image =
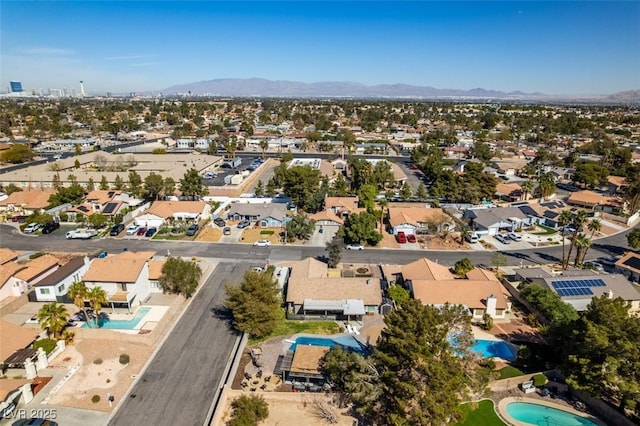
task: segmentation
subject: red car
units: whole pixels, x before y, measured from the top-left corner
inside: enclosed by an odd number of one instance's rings
[[[140,227],[137,232],[137,236],[144,236],[146,232],[147,228],[145,227]]]
[[[415,164],[411,164],[410,167],[411,170],[419,170],[419,167]]]
[[[416,243],[416,238],[414,234],[410,234],[408,235],[407,236],[407,241],[410,243]]]
[[[404,232],[401,231],[396,234],[396,239],[398,243],[407,243],[407,238]]]

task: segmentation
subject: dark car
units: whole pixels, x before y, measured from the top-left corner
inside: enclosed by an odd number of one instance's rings
[[[151,228],[148,228],[145,234],[145,237],[151,237],[157,232],[157,228],[153,227],[149,227]]]
[[[214,219],[214,224],[220,227],[225,227],[226,225],[226,221],[221,218],[218,218]]]
[[[147,229],[146,227],[143,227],[139,228],[137,232],[137,236],[142,236],[146,234]]]
[[[116,236],[125,229],[125,227],[123,223],[116,224],[118,225],[113,226],[110,232],[110,236]]]
[[[24,223],[26,220],[28,216],[24,215],[17,215],[12,217],[12,222]]]
[[[60,227],[59,223],[57,222],[52,221],[45,224],[42,229],[42,234],[49,234],[51,233]]]
[[[191,224],[193,225],[190,225],[186,232],[186,235],[189,236],[193,236],[195,235],[199,228],[200,227],[196,224]]]
[[[249,227],[251,224],[251,222],[247,220],[242,220],[244,221],[239,222],[237,226],[237,228],[239,228],[241,229]]]

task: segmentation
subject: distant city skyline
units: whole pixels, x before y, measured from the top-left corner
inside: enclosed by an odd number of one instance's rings
[[[153,2],[3,1],[0,22],[0,84],[4,92],[12,81],[21,81],[25,90],[74,88],[80,94],[80,81],[84,81],[84,91],[89,95],[111,92],[158,91],[174,85],[221,78],[263,78],[271,80],[356,82],[369,85],[398,83],[447,89],[483,89],[545,93],[551,95],[599,95],[640,88],[640,2],[319,2],[216,2]]]

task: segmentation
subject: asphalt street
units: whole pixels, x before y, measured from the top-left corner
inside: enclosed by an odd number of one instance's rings
[[[224,373],[224,369],[231,354],[237,335],[229,327],[225,319],[219,316],[218,311],[225,296],[224,285],[228,283],[239,283],[244,272],[251,264],[240,262],[221,262],[213,271],[144,372],[130,391],[126,399],[110,421],[108,425],[180,425],[191,426],[204,424],[206,417]]]
[[[215,243],[184,241],[139,240],[112,238],[86,240],[66,240],[63,233],[58,231],[49,235],[23,235],[12,225],[0,225],[0,246],[21,251],[70,252],[79,253],[96,253],[103,250],[109,253],[116,253],[126,249],[133,251],[153,250],[160,254],[168,254],[176,256],[193,256],[263,262],[267,260],[271,262],[300,260],[307,257],[315,257],[320,258],[326,255],[325,248],[300,245],[277,245],[267,248],[257,248],[247,244],[227,243]],[[385,249],[372,248],[361,251],[343,251],[342,262],[380,264],[405,264],[423,257],[427,257],[442,264],[450,266],[462,258],[467,257],[475,264],[490,264],[495,251],[448,251]],[[558,245],[544,247],[503,251],[507,258],[508,265],[526,265],[558,262],[562,257],[562,247]],[[620,255],[629,250],[626,237],[630,230],[612,236],[595,240],[589,251],[588,258],[596,258],[600,256]]]

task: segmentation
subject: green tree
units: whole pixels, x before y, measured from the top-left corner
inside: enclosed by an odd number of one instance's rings
[[[487,165],[493,156],[493,152],[487,143],[481,140],[476,140],[473,147],[470,151],[473,157],[478,159]]]
[[[582,227],[588,219],[588,213],[584,210],[580,210],[572,215],[571,225],[572,225],[574,230],[571,241],[566,261],[567,265],[570,261],[571,255],[574,248],[576,244],[578,235]]]
[[[457,276],[463,276],[468,272],[475,268],[474,267],[474,266],[470,259],[466,258],[462,258],[464,259],[461,259],[455,263],[453,269]]]
[[[53,338],[57,339],[67,323],[69,316],[65,306],[54,302],[44,304],[37,314],[37,318],[43,330],[47,330],[49,335],[53,335]]]
[[[229,426],[248,426],[257,425],[264,420],[268,418],[269,412],[269,406],[262,396],[253,394],[254,395],[242,395],[235,399],[231,404],[233,410],[230,419],[226,424]]]
[[[201,197],[207,194],[208,192],[207,188],[198,172],[195,168],[193,168],[186,172],[184,176],[180,181],[180,190],[184,196],[189,197],[196,198]]]
[[[162,176],[153,172],[146,176],[144,180],[144,184],[145,198],[150,200],[154,200],[158,199],[159,195],[162,191],[164,186],[164,180]]]
[[[378,377],[375,373],[375,368],[361,355],[355,352],[349,351],[345,351],[339,346],[335,346],[322,358],[320,366],[320,371],[333,383],[335,391],[345,394],[350,398],[361,403],[373,403],[378,394],[377,388],[379,385]]]
[[[88,224],[92,227],[98,229],[103,227],[106,226],[109,221],[108,217],[102,214],[98,213],[92,215],[90,215],[87,220]]]
[[[365,243],[372,246],[377,245],[382,239],[382,235],[377,230],[377,222],[376,218],[373,214],[366,212],[360,213],[352,213],[347,219],[343,229],[344,231],[344,235],[348,243]]]
[[[342,239],[336,234],[332,239],[332,240],[326,243],[326,251],[328,252],[327,261],[329,268],[336,268],[340,262],[344,245]]]
[[[86,189],[88,190],[86,191],[93,191],[95,188],[95,184],[93,178],[90,177],[88,180]]]
[[[493,319],[490,314],[486,313],[485,313],[482,318],[483,320],[483,328],[488,331],[490,331],[493,327],[494,324]]]
[[[350,174],[351,182],[351,186],[353,190],[357,190],[364,185],[372,183],[371,178],[373,174],[373,168],[370,162],[362,158],[354,157],[350,157],[348,160],[348,169]]]
[[[124,182],[120,175],[116,175],[114,182],[114,188],[117,190],[122,190],[124,187]]]
[[[68,203],[75,204],[79,204],[83,199],[85,195],[84,188],[76,183],[68,187],[59,187],[56,192],[49,197],[49,206],[53,207]]]
[[[367,420],[367,424],[413,425],[432,425],[456,422],[462,418],[460,403],[468,398],[468,391],[477,387],[476,379],[469,373],[471,357],[459,356],[460,350],[464,353],[471,341],[470,318],[463,307],[446,305],[441,308],[423,305],[419,300],[411,299],[402,305],[401,309],[395,310],[385,317],[386,326],[372,356],[373,370],[377,372],[379,384],[373,388],[365,401],[355,400],[356,406]],[[451,342],[450,330],[458,330],[455,340]]]
[[[524,200],[528,200],[529,199],[529,195],[533,192],[534,186],[534,182],[530,180],[526,180],[521,186]]]
[[[254,193],[256,197],[262,197],[264,196],[264,192],[265,190],[263,182],[260,180],[259,180],[254,188]]]
[[[539,180],[538,190],[542,198],[546,198],[550,196],[556,192],[555,179],[554,174],[550,173],[544,173],[540,175]]]
[[[342,197],[347,196],[349,192],[349,187],[347,182],[343,175],[339,174],[337,178],[334,181],[331,187],[331,191],[330,191],[333,196],[337,196]]]
[[[67,291],[67,297],[72,300],[74,304],[79,310],[83,312],[85,318],[88,318],[87,313],[85,307],[85,302],[88,298],[88,290],[85,284],[81,281],[74,281],[70,286]],[[90,320],[86,322],[90,327]]]
[[[389,287],[389,295],[394,302],[399,306],[405,304],[411,297],[410,293],[408,290],[397,284],[395,284]]]
[[[267,141],[265,140],[261,140],[259,144],[260,147],[262,151],[262,158],[265,159],[266,155],[266,150],[268,149],[269,145]]]
[[[107,294],[105,290],[99,286],[96,286],[88,290],[87,294],[87,298],[91,307],[94,311],[95,315],[95,326],[98,327],[99,325],[99,318],[102,307],[108,303]]]
[[[81,166],[81,164],[79,160],[77,159],[75,159],[74,163],[74,167],[75,169],[79,169]]]
[[[628,245],[634,249],[640,249],[640,228],[636,228],[628,234],[627,235],[627,239]]]
[[[410,198],[413,194],[413,192],[410,186],[406,181],[402,186],[401,190],[400,191],[400,197],[402,200],[406,200]]]
[[[555,293],[549,289],[535,284],[528,284],[520,289],[521,296],[528,302],[554,326],[557,327],[568,324],[577,319],[578,315],[575,309],[570,305],[566,303]]]
[[[273,178],[270,178],[267,182],[265,194],[270,197],[273,197],[276,193],[276,187],[275,182]]]
[[[3,192],[4,192],[8,195],[10,195],[15,192],[20,192],[24,190],[12,183],[9,184],[3,186]]]
[[[163,183],[162,192],[164,196],[170,196],[174,195],[176,187],[176,183],[173,178],[169,177],[165,177],[167,178],[164,178]]]
[[[505,255],[501,252],[496,252],[492,257],[492,264],[497,268],[503,267],[507,265],[507,259]]]
[[[583,263],[585,255],[592,243],[591,239],[584,234],[580,234],[575,238],[576,256],[574,262],[574,266],[579,266]]]
[[[365,208],[369,213],[373,212],[375,208],[375,204],[378,191],[375,185],[369,184],[365,184],[360,187],[358,194],[358,198],[360,206]]]
[[[424,184],[420,183],[417,190],[415,195],[421,200],[425,200],[427,197],[427,193]]]
[[[630,305],[621,298],[609,299],[607,295],[593,298],[587,309],[572,326],[569,332],[562,341],[563,363],[563,371],[567,376],[567,382],[576,389],[596,398],[602,398],[607,394],[609,399],[617,402],[620,411],[624,412],[626,406],[638,406],[640,402],[640,332],[640,317],[629,314]]]
[[[371,178],[371,184],[375,185],[379,190],[383,190],[389,186],[393,185],[395,181],[394,175],[390,164],[386,161],[378,161],[374,166],[372,171]]]
[[[18,164],[26,162],[33,160],[35,155],[32,149],[26,144],[20,144],[16,143],[11,146],[8,150],[2,152],[0,156],[3,162],[6,162],[14,164]]]
[[[141,177],[135,170],[131,170],[128,175],[128,191],[136,198],[142,195],[143,188],[142,184],[143,182]]]
[[[280,292],[277,282],[271,273],[260,273],[249,269],[244,275],[241,285],[233,285],[229,284],[225,286],[227,297],[224,304],[231,311],[234,327],[238,330],[249,334],[254,337],[260,338],[269,335],[277,326],[280,322],[282,317]]]
[[[296,214],[285,225],[289,242],[294,242],[296,239],[301,240],[308,240],[313,233],[315,229],[315,221],[310,219],[304,214]]]
[[[164,293],[182,294],[186,298],[190,298],[195,292],[202,276],[202,271],[200,267],[196,262],[183,260],[182,258],[169,257],[162,268],[162,273],[159,279],[159,283]]]
[[[74,149],[74,154],[76,157],[82,154],[82,148],[80,144],[75,144]]]
[[[108,190],[109,188],[109,184],[107,179],[106,176],[102,175],[101,178],[99,186],[100,191],[101,190]]]
[[[286,169],[284,176],[283,188],[284,192],[292,201],[298,207],[307,210],[310,201],[317,190],[320,182],[320,178],[318,170],[313,169],[308,166],[296,166]]]

